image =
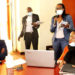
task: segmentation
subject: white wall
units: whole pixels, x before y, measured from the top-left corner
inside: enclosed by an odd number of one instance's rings
[[[0,40],[5,40],[6,45],[8,50],[8,52],[12,51],[12,41],[8,39],[8,35],[7,24],[8,23],[7,20],[7,7],[8,5],[6,0],[0,0]]]
[[[7,38],[8,40],[7,33],[7,5],[6,0],[2,1],[4,0],[0,0],[0,39],[6,40]],[[5,13],[4,14],[4,12],[5,12]]]
[[[55,9],[57,4],[62,2],[62,0],[40,0],[40,20],[44,22],[40,27],[40,38],[39,42],[40,46],[40,49],[45,49],[46,47],[46,45],[52,45],[52,39],[53,35],[50,31],[51,19],[53,15],[54,17],[55,13]]]
[[[62,2],[62,0],[20,0],[19,4],[20,2],[20,24],[21,26],[20,27],[22,28],[22,22],[21,24],[22,20],[22,17],[26,15],[27,14],[26,9],[26,8],[30,6],[31,7],[32,7],[34,13],[38,14],[40,18],[40,21],[44,22],[44,23],[40,25],[39,32],[39,49],[45,49],[46,47],[46,45],[51,45],[52,43],[52,37],[53,35],[50,31],[51,19],[53,15],[54,17],[55,13],[55,8],[57,4]],[[25,46],[24,41],[22,37],[21,42],[21,50],[18,51],[23,51],[25,49],[24,44]]]

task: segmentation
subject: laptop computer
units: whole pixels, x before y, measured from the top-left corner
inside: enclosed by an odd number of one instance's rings
[[[62,68],[60,69],[59,74],[62,75],[75,75],[75,68],[72,67],[72,64],[64,64]]]
[[[54,68],[55,66],[54,54],[54,50],[46,51],[48,50],[25,50],[25,54],[27,65],[28,66],[42,67],[49,67]]]

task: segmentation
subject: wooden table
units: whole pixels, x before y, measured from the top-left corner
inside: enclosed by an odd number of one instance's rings
[[[5,64],[4,62],[1,66],[0,64],[0,75],[59,75],[59,69],[57,65],[54,69],[50,68],[45,68],[31,67],[27,67],[27,65],[25,64],[23,64],[23,70],[21,71],[17,71],[11,68],[12,69],[7,69]],[[18,53],[14,53],[11,55],[15,58],[13,59],[19,59],[20,58],[25,59],[25,55],[21,55]]]
[[[5,64],[1,64],[3,65],[0,65],[0,75],[59,75],[59,68],[58,67],[52,68],[45,68],[31,67],[27,67],[27,65],[25,64],[23,64],[23,70],[17,71],[16,70],[11,68],[9,69],[7,69]]]

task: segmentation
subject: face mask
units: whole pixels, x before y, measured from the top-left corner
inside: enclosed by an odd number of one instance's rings
[[[32,12],[29,12],[28,15],[31,16],[32,14]]]
[[[56,13],[58,15],[62,15],[63,14],[63,10],[57,10]]]
[[[69,44],[70,46],[75,47],[75,42],[73,42]]]

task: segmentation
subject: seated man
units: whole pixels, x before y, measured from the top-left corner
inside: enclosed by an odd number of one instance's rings
[[[5,59],[5,56],[7,56],[7,48],[4,40],[0,40],[0,64],[3,62],[1,61]]]
[[[65,47],[63,52],[59,59],[58,59],[57,63],[60,63],[60,67],[59,65],[60,69],[64,63],[75,64],[75,30],[73,30],[70,35],[69,41],[69,45]]]

